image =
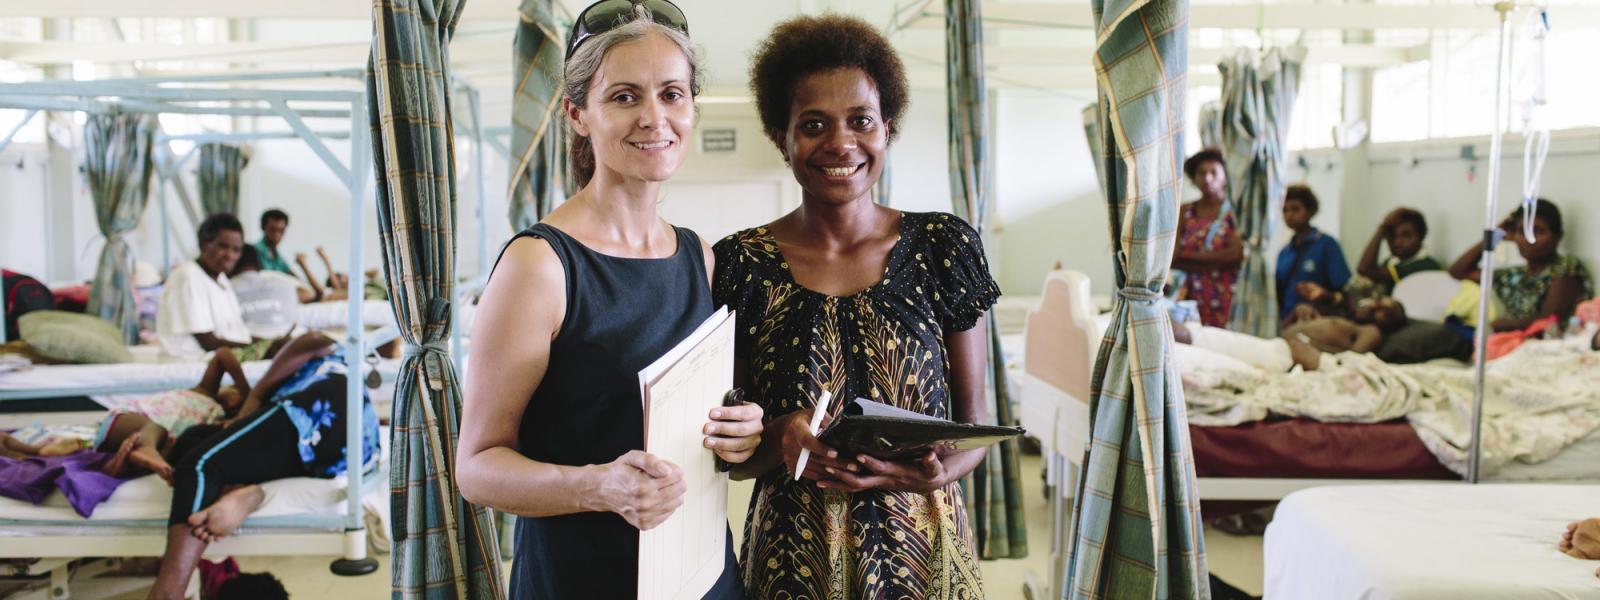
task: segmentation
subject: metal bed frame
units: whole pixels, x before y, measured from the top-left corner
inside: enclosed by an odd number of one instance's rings
[[[8,86],[0,95],[0,108],[27,109],[24,119],[0,140],[0,151],[41,111],[100,112],[112,107],[131,112],[268,117],[280,117],[292,131],[281,133],[224,133],[158,137],[169,158],[157,166],[158,202],[162,216],[164,260],[170,259],[171,223],[165,187],[194,152],[172,158],[166,144],[169,140],[214,141],[284,138],[300,138],[346,185],[349,195],[349,273],[363,271],[363,205],[372,201],[371,149],[365,90],[318,90],[176,87],[170,84],[231,84],[309,79],[365,80],[364,69],[347,70],[81,81],[45,81]],[[322,554],[342,556],[330,567],[336,575],[359,575],[374,572],[378,564],[368,556],[361,501],[364,473],[356,468],[347,470],[347,514],[298,517],[296,527],[279,530],[247,524],[250,534],[220,541],[208,548],[208,555],[293,555]],[[165,531],[139,531],[89,535],[0,535],[20,543],[4,543],[0,557],[43,558],[30,573],[51,575],[50,598],[65,598],[72,561],[60,560],[88,556],[160,556],[164,549]],[[361,313],[363,297],[353,294],[348,300],[347,347],[363,350],[345,354],[348,373],[360,373],[365,352],[399,335],[393,327],[371,336],[364,331]],[[457,90],[467,96],[478,178],[479,260],[487,256],[487,240],[483,239],[483,141],[477,89],[458,79]],[[158,391],[146,385],[0,392],[0,401],[27,398]],[[308,118],[348,120],[348,131],[316,132],[306,124]],[[360,415],[362,377],[348,377],[347,410]],[[361,419],[348,419],[347,432],[351,456],[361,451]],[[334,137],[350,139],[348,161],[342,161],[322,141]],[[337,108],[301,108],[290,103],[339,104]],[[184,206],[192,219],[199,217],[187,201]]]

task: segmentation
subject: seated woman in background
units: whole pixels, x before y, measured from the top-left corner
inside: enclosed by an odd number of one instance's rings
[[[1544,199],[1538,199],[1534,215],[1534,241],[1528,241],[1522,233],[1523,210],[1520,206],[1498,226],[1514,242],[1527,265],[1495,269],[1493,287],[1496,296],[1503,304],[1507,312],[1490,323],[1493,331],[1522,330],[1537,321],[1552,316],[1562,319],[1570,317],[1579,302],[1594,295],[1592,280],[1586,266],[1574,256],[1560,254],[1558,248],[1564,236],[1562,217],[1556,205]],[[1450,268],[1449,273],[1458,279],[1479,281],[1483,248],[1481,241],[1460,256]]]
[[[1319,209],[1319,201],[1310,188],[1304,185],[1291,185],[1286,190],[1282,208],[1284,223],[1295,233],[1290,242],[1279,254],[1276,270],[1276,289],[1280,305],[1280,317],[1286,317],[1292,313],[1295,306],[1305,301],[1300,290],[1308,288],[1301,283],[1310,283],[1328,290],[1341,290],[1352,277],[1339,244],[1333,237],[1324,234],[1310,224]]]
[[[309,289],[300,285],[298,279],[275,271],[264,270],[258,250],[253,245],[245,245],[230,277],[233,290],[240,307],[243,319],[254,337],[280,337],[288,334],[296,321],[298,304],[315,301],[315,294]]]
[[[332,478],[344,473],[351,461],[360,469],[376,462],[379,448],[378,421],[369,399],[364,396],[360,415],[348,415],[344,349],[332,340],[312,332],[289,342],[254,387],[250,388],[237,415],[223,422],[220,428],[181,457],[171,473],[174,489],[164,557],[149,599],[180,599],[199,558],[211,541],[230,535],[265,498],[260,483],[294,477]],[[346,459],[346,418],[362,419],[362,455],[353,461]]]
[[[1392,293],[1396,282],[1416,272],[1444,269],[1443,265],[1423,249],[1423,243],[1427,235],[1428,227],[1424,216],[1416,210],[1402,207],[1394,210],[1388,214],[1369,241],[1358,263],[1357,273],[1375,282],[1386,293]],[[1386,243],[1390,254],[1381,264],[1378,260],[1380,245]]]
[[[197,238],[200,255],[194,260],[183,261],[170,272],[165,282],[157,315],[157,333],[164,354],[182,357],[195,357],[222,347],[245,348],[252,345],[252,336],[241,315],[241,310],[227,274],[232,270],[244,244],[242,226],[232,214],[219,213],[208,216],[198,228]],[[250,351],[247,360],[260,357],[262,348]]]
[[[1230,319],[1233,289],[1243,257],[1242,242],[1236,228],[1233,216],[1226,203],[1227,178],[1223,154],[1208,147],[1185,161],[1184,170],[1191,182],[1202,194],[1200,199],[1186,204],[1180,209],[1177,244],[1171,267],[1184,273],[1182,286],[1185,298],[1197,301],[1201,322],[1207,326],[1224,327]]]

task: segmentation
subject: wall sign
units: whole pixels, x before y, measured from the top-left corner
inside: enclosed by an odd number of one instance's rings
[[[701,151],[706,153],[719,152],[736,152],[736,128],[709,128],[701,130],[700,138],[701,142]]]

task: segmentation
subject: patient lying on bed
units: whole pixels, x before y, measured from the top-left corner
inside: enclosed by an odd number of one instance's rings
[[[1174,336],[1178,342],[1225,355],[1268,372],[1287,372],[1297,365],[1306,370],[1317,370],[1323,354],[1335,354],[1343,352],[1371,353],[1382,343],[1386,331],[1406,322],[1403,306],[1389,297],[1372,301],[1356,314],[1358,320],[1321,316],[1314,313],[1291,315],[1280,337],[1269,339],[1207,326],[1191,321],[1174,328]]]

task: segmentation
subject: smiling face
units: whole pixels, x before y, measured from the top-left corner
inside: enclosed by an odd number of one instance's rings
[[[692,72],[689,60],[675,43],[662,34],[653,32],[638,40],[616,45],[608,51],[593,79],[585,107],[579,108],[567,102],[565,106],[569,120],[578,134],[589,138],[594,149],[597,178],[661,182],[671,178],[686,156],[685,144],[692,134],[695,114],[691,86]]]
[[[225,229],[218,232],[217,236],[200,247],[199,263],[210,273],[227,273],[231,272],[241,253],[243,245],[243,236],[241,232]]]
[[[868,196],[882,173],[884,156],[888,142],[889,123],[882,121],[878,88],[863,70],[856,68],[839,68],[806,76],[796,83],[791,101],[789,123],[780,143],[784,156],[802,189],[806,200],[842,205]]]

